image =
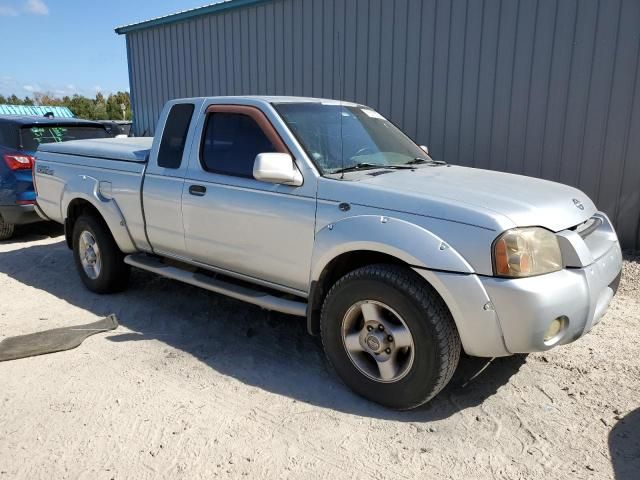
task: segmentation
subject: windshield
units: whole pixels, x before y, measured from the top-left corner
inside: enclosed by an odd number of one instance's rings
[[[21,127],[21,142],[23,150],[30,151],[35,151],[40,144],[59,142],[74,140],[100,138],[108,138],[110,136],[104,128],[100,126],[72,126],[74,125],[58,126],[53,125],[42,126]]]
[[[375,111],[367,107],[316,103],[281,103],[274,106],[308,154],[325,175],[360,166],[366,167],[403,165],[418,158],[426,158],[425,152],[395,126]]]

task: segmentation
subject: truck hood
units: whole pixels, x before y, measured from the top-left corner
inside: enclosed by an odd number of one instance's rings
[[[558,183],[525,176],[459,166],[421,166],[413,170],[397,170],[389,171],[379,170],[358,172],[352,184],[358,184],[365,190],[376,190],[362,197],[362,204],[467,223],[494,229],[517,226],[541,226],[555,232],[583,223],[597,211],[592,201],[580,190]]]

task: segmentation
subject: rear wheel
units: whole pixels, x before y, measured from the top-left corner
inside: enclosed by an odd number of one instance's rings
[[[410,269],[394,265],[371,265],[356,270],[344,276],[332,287],[324,302],[321,320],[321,335],[327,357],[343,381],[358,394],[383,405],[397,409],[410,409],[429,401],[449,382],[457,366],[461,349],[459,337],[451,315],[443,301],[433,289]]]
[[[127,286],[131,268],[123,262],[124,254],[120,251],[105,223],[90,215],[81,215],[74,224],[73,233],[73,250],[76,267],[85,286],[90,290],[97,293],[109,293],[124,290]]]
[[[5,240],[10,239],[13,235],[15,227],[15,225],[10,223],[5,222],[2,216],[0,214],[0,240]]]

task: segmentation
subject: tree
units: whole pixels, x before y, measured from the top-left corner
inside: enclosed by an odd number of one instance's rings
[[[33,100],[35,105],[40,105],[57,106],[61,106],[62,104],[60,100],[49,93],[39,92],[35,92]]]
[[[105,120],[109,119],[109,117],[107,113],[106,104],[103,102],[96,102],[93,107],[93,110],[91,115],[91,119],[98,120]]]
[[[110,119],[123,119],[122,104],[125,108],[125,119],[131,119],[131,109],[129,93],[127,92],[118,92],[109,96],[107,100],[107,112]]]
[[[76,117],[86,119],[97,120],[114,119],[112,120],[131,119],[131,112],[130,97],[128,92],[118,92],[114,94],[110,94],[107,98],[99,91],[93,99],[81,95],[75,94],[71,97],[65,96],[61,98],[57,97],[50,93],[42,92],[35,92],[32,98],[28,97],[21,99],[15,95],[7,97],[0,95],[0,104],[23,105],[36,105],[59,106],[67,107],[73,112]],[[125,113],[124,118],[122,108],[123,104]]]
[[[77,117],[87,119],[92,119],[92,117],[94,106],[94,102],[86,97],[75,94],[71,99],[68,105],[66,105]]]

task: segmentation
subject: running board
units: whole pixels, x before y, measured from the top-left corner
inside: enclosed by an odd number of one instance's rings
[[[296,316],[306,316],[307,303],[278,297],[262,291],[230,283],[219,279],[164,263],[160,259],[143,254],[130,254],[123,259],[126,264],[169,278],[195,286],[258,306],[268,310],[272,310]]]

